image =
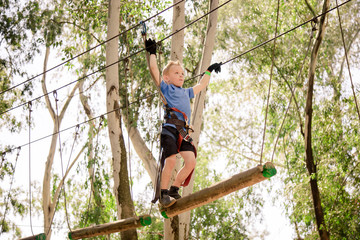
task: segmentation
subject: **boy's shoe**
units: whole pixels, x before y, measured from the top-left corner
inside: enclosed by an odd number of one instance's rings
[[[179,191],[179,187],[173,186],[171,186],[169,192],[168,190],[168,194],[171,198],[172,197],[176,199],[180,199],[181,197],[181,195],[177,192]]]
[[[175,200],[174,198],[169,196],[168,191],[169,190],[163,190],[162,188],[161,193],[160,199],[159,201],[162,206],[162,207],[166,208],[171,206],[176,202],[176,198]]]

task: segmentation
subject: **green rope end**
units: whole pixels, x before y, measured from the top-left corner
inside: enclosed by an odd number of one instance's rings
[[[151,217],[150,216],[143,218],[141,216],[140,220],[140,224],[143,226],[146,226],[151,224],[152,220],[151,222]]]
[[[71,232],[68,233],[68,238],[71,240],[73,240]]]
[[[270,163],[266,163],[263,167],[263,176],[267,178],[269,178],[275,175],[276,175],[277,171],[274,166],[274,165]]]
[[[164,218],[168,219],[170,217],[167,216],[165,211],[161,211],[161,214]]]
[[[46,236],[45,233],[42,233],[38,235],[38,237],[37,235],[35,239],[38,240],[46,240]]]

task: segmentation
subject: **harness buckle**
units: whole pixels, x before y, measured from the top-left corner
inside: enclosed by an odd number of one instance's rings
[[[184,140],[188,142],[192,143],[193,140],[189,134],[186,134],[185,138],[184,136],[183,139]]]

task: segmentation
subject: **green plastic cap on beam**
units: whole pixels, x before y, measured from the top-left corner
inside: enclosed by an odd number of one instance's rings
[[[68,234],[68,238],[71,240],[73,240],[72,235],[71,237],[72,233],[70,231]]]
[[[269,163],[265,163],[263,167],[263,176],[267,178],[269,178],[275,175],[276,175],[277,171],[272,163],[268,162]]]
[[[161,214],[164,218],[168,219],[169,218],[166,214],[165,210],[160,212],[162,213]]]
[[[45,233],[40,233],[42,234],[37,235],[35,239],[38,240],[46,240],[46,236]]]
[[[146,226],[151,224],[152,221],[150,216],[148,216],[144,218],[141,217],[140,219],[140,223],[142,226]]]

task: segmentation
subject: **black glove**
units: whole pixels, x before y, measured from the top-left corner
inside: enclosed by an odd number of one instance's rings
[[[152,54],[156,54],[156,41],[151,39],[150,37],[149,39],[148,39],[145,41],[146,51],[150,53],[150,55]]]
[[[216,73],[217,73],[221,72],[221,68],[222,62],[218,63],[215,63],[209,66],[207,70],[210,72],[212,72],[214,69]]]

